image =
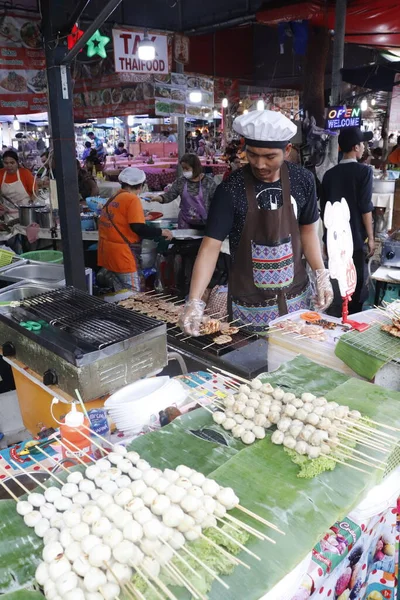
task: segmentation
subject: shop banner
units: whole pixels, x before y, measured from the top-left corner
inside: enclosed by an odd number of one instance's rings
[[[154,42],[155,48],[155,59],[151,61],[146,61],[139,59],[138,52],[139,43],[143,41],[144,31],[137,31],[126,29],[113,29],[113,39],[114,51],[115,71],[118,73],[130,73],[167,74],[169,71],[168,48],[168,35],[162,35],[149,33],[149,38]]]
[[[16,15],[10,12],[0,17],[0,114],[5,115],[26,114],[47,111],[47,84],[45,66],[45,58],[41,43],[41,36],[39,28],[40,19],[35,19],[31,14],[27,15],[20,13]]]
[[[165,117],[172,116],[185,116],[197,118],[204,117],[204,113],[212,111],[214,104],[214,83],[212,79],[190,74],[173,73],[162,78],[155,76],[154,88],[155,106],[155,111],[156,115]],[[192,91],[197,91],[201,92],[201,101],[197,103],[190,102],[190,95]]]

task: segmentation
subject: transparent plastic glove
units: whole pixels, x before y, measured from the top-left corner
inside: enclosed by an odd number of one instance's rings
[[[330,275],[328,269],[318,269],[314,272],[315,280],[316,294],[314,298],[314,304],[316,309],[322,311],[327,309],[331,304],[333,300],[334,296],[333,289],[330,280]]]
[[[200,332],[200,328],[206,304],[201,300],[197,299],[193,299],[186,302],[183,314],[180,320],[180,326],[186,333],[195,337],[199,336]]]

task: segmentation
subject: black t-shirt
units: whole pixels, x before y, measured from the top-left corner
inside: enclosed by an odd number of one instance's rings
[[[348,204],[350,212],[350,222],[353,238],[354,250],[359,250],[363,248],[364,242],[367,236],[363,222],[362,215],[373,211],[372,196],[373,175],[371,167],[351,161],[351,162],[340,163],[326,172],[322,181],[321,194],[321,215],[323,219],[326,204],[329,200],[332,203],[345,198]]]
[[[207,236],[222,241],[229,235],[231,256],[233,256],[238,246],[244,225],[248,206],[242,168],[235,171],[223,182],[218,187],[210,206],[205,234]],[[296,201],[297,219],[300,225],[312,224],[317,221],[319,217],[314,176],[307,170],[293,163],[286,163],[288,167],[292,198]],[[265,183],[253,177],[257,202],[261,208],[268,210],[280,208],[283,202],[281,180],[271,183]]]

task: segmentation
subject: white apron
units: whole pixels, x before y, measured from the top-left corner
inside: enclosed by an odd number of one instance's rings
[[[4,205],[6,209],[4,217],[5,222],[7,223],[19,218],[19,210],[15,207],[24,204],[28,204],[31,200],[31,199],[20,179],[19,168],[17,171],[17,181],[12,183],[6,183],[5,181],[7,174],[5,171],[0,189]]]

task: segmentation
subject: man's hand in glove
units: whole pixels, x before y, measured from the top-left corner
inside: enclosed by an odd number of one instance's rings
[[[183,314],[180,320],[179,324],[182,329],[188,334],[195,337],[199,336],[200,332],[200,327],[201,325],[205,307],[205,303],[201,300],[197,299],[193,299],[186,302]]]
[[[331,304],[333,300],[334,296],[333,289],[330,280],[329,269],[318,269],[314,272],[315,274],[316,282],[316,295],[314,298],[314,304],[316,309],[322,311],[327,309]]]

